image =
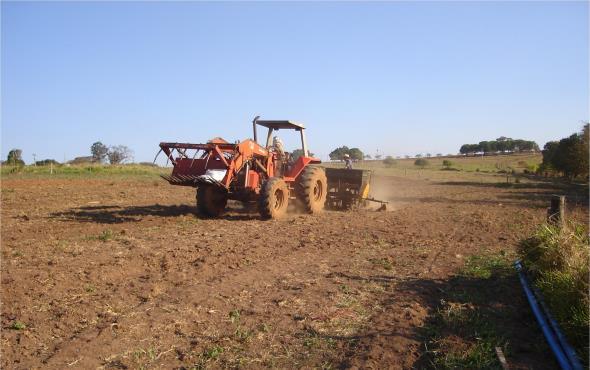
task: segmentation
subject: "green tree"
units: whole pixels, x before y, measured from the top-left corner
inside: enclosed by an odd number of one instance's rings
[[[466,155],[473,154],[477,152],[481,151],[480,148],[479,144],[463,144],[460,149],[460,153]]]
[[[560,140],[557,153],[554,159],[554,164],[557,169],[561,170],[566,177],[572,179],[586,172],[587,172],[587,155],[582,157],[581,148],[583,147],[582,136],[578,134],[574,134],[569,137]],[[585,168],[582,167],[586,164]],[[585,161],[583,157],[586,157]]]
[[[94,143],[93,143],[90,149],[93,159],[96,162],[102,162],[106,159],[109,152],[109,148],[101,142],[99,141]]]
[[[449,160],[445,160],[447,159],[443,160],[442,165],[446,168],[450,168],[453,164],[453,162]]]
[[[579,165],[582,170],[580,174],[588,178],[589,174],[589,170],[590,162],[589,160],[590,150],[589,146],[590,142],[590,124],[587,122],[583,127],[581,134],[582,138],[581,139],[581,143],[578,149],[580,151],[577,155],[580,159],[580,163]]]
[[[485,153],[489,153],[492,151],[491,148],[491,142],[487,141],[482,141],[478,144],[480,151],[481,151]]]
[[[364,156],[364,153],[358,148],[350,148],[348,153],[352,160],[363,160]]]
[[[588,167],[589,163],[588,159],[589,125],[585,124],[581,132],[573,134],[571,136],[562,139],[558,142],[556,141],[548,142],[542,151],[543,159],[540,171],[555,171],[561,173],[566,177],[570,179],[580,176],[588,176]]]
[[[45,159],[43,160],[37,161],[36,160],[35,165],[40,166],[45,166],[52,165],[56,166],[61,165],[56,160],[52,159]]]
[[[294,162],[296,160],[303,155],[303,150],[301,149],[296,149],[291,152],[291,157]],[[308,151],[308,156],[311,157],[315,157],[315,154]]]
[[[11,165],[12,166],[23,166],[26,164],[25,163],[22,159],[22,150],[20,149],[14,149],[10,150],[7,156],[7,164]]]
[[[364,156],[364,153],[358,148],[348,148],[347,146],[343,146],[333,150],[329,155],[330,159],[333,160],[343,160],[345,153],[349,155],[351,159],[356,160],[363,160]]]
[[[345,154],[349,154],[349,150],[351,150],[346,146],[342,146],[335,149],[331,152],[329,154],[329,158],[332,160],[343,160]]]
[[[383,162],[387,167],[391,167],[397,164],[397,161],[391,156],[387,156],[383,161]]]
[[[110,147],[107,155],[109,160],[109,164],[121,164],[132,159],[133,153],[129,148],[123,145],[116,146]]]
[[[424,167],[428,165],[429,165],[429,161],[423,158],[419,158],[414,162],[414,166],[415,165],[423,168]]]

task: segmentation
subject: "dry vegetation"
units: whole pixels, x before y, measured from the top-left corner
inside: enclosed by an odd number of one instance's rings
[[[520,245],[520,253],[527,268],[533,276],[535,284],[540,290],[545,298],[553,316],[559,322],[567,337],[577,349],[581,359],[587,363],[588,357],[588,346],[590,326],[589,301],[589,267],[590,255],[588,229],[586,225],[578,222],[568,222],[562,227],[551,225],[541,225],[532,237],[524,240]]]

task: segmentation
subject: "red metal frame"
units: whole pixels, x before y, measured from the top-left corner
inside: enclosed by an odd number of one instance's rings
[[[300,156],[291,167],[289,171],[283,176],[284,181],[289,183],[295,181],[304,169],[304,168],[310,164],[321,163],[321,162],[318,158]]]

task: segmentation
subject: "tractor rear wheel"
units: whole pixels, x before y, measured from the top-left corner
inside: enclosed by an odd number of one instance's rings
[[[320,167],[312,167],[308,166],[304,170],[299,179],[298,186],[299,197],[308,213],[318,213],[322,211],[325,204],[327,193],[327,178],[324,169]]]
[[[218,187],[210,185],[202,185],[197,188],[197,208],[200,214],[209,217],[217,217],[224,213],[227,203],[227,196],[224,190],[218,188]]]
[[[266,219],[282,217],[286,213],[289,199],[289,190],[285,181],[280,178],[275,177],[269,179],[264,185],[260,193],[259,206],[259,211],[262,217]]]

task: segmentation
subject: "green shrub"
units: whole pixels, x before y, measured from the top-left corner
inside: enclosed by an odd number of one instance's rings
[[[453,162],[449,160],[445,160],[447,159],[443,160],[442,165],[447,168],[449,168],[453,166]]]
[[[22,322],[18,321],[14,321],[10,327],[11,329],[16,330],[22,330],[26,329],[26,324],[25,324]]]
[[[18,149],[13,149],[8,153],[6,162],[3,163],[3,165],[10,166],[16,168],[25,166],[25,162],[22,159],[22,150]]]
[[[37,166],[48,166],[52,165],[55,166],[59,166],[60,164],[60,163],[53,159],[46,159],[44,160],[36,161],[35,164]]]
[[[588,347],[590,322],[589,303],[589,266],[590,250],[587,226],[572,222],[561,228],[550,225],[542,225],[532,237],[522,241],[519,246],[519,253],[525,265],[531,274],[535,286],[541,291],[552,314],[559,323],[569,340],[576,348],[582,359],[588,359]]]
[[[387,167],[391,167],[397,164],[397,161],[391,156],[387,156],[383,161],[383,162],[386,166]]]
[[[425,167],[425,166],[429,165],[429,163],[426,159],[422,158],[418,158],[414,163],[414,165],[421,167]]]

